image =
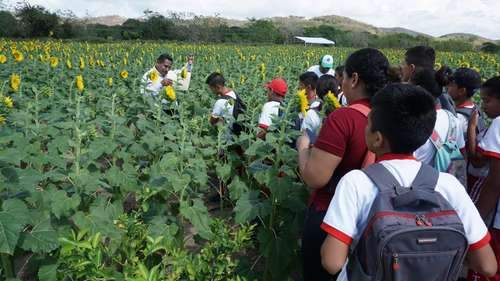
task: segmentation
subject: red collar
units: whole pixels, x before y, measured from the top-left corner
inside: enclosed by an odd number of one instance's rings
[[[471,101],[466,101],[461,104],[457,106],[457,108],[461,108],[474,107],[475,104]]]
[[[416,160],[416,159],[413,155],[407,154],[399,154],[387,153],[377,158],[376,162],[386,161],[391,160]]]
[[[351,105],[357,104],[361,104],[366,106],[370,108],[371,108],[370,99],[366,98],[362,99],[360,99],[355,101],[350,104]]]

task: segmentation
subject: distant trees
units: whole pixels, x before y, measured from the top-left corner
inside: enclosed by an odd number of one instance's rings
[[[245,43],[289,44],[295,41],[294,36],[324,37],[335,41],[337,46],[349,47],[406,48],[417,45],[430,45],[440,50],[457,51],[473,50],[475,46],[464,40],[436,40],[432,38],[423,36],[415,36],[403,33],[372,34],[367,32],[345,31],[332,24],[325,24],[309,27],[304,27],[292,21],[286,21],[274,22],[270,20],[252,18],[242,25],[229,26],[227,21],[217,16],[209,17],[199,16],[192,14],[170,13],[165,15],[146,10],[142,19],[128,19],[120,26],[108,26],[90,23],[79,19],[70,11],[60,11],[54,13],[38,5],[31,5],[27,1],[19,3],[14,12],[0,11],[0,37],[43,37],[52,36],[56,38],[72,38],[86,40],[154,40],[158,39],[188,42]],[[485,52],[500,52],[500,46],[489,42],[481,45],[481,50]],[[0,0],[0,10],[4,3]]]

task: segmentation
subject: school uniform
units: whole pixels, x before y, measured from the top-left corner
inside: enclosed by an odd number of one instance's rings
[[[258,124],[259,128],[266,129],[268,129],[273,123],[273,121],[279,114],[281,103],[276,101],[269,101],[263,105]]]

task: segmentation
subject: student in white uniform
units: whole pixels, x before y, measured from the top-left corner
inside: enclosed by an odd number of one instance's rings
[[[260,129],[257,135],[257,137],[264,140],[268,131],[269,127],[273,125],[273,120],[279,116],[280,110],[287,92],[288,88],[287,84],[285,80],[280,78],[277,78],[266,84],[268,101],[263,106],[259,119],[258,125]]]
[[[477,182],[480,192],[479,200],[477,206],[484,219],[492,215],[493,222],[491,231],[492,235],[492,246],[498,258],[500,254],[500,207],[499,203],[500,187],[500,76],[489,79],[482,85],[481,90],[482,107],[485,114],[493,120],[490,126],[484,135],[480,140],[477,149],[477,154],[471,156],[472,160],[484,162],[488,171],[487,176]],[[475,137],[477,122],[477,118],[472,118],[470,122],[469,133],[469,142],[476,142]],[[479,274],[474,272],[469,275],[476,279],[469,280],[487,280],[482,275],[479,279]],[[488,280],[500,280],[500,274],[496,273],[496,277]],[[474,147],[470,147],[475,151]]]
[[[193,56],[189,56],[186,64],[182,69],[176,70],[171,69],[174,61],[171,55],[167,54],[162,54],[157,58],[155,66],[145,73],[142,78],[142,82],[141,93],[146,96],[158,96],[164,87],[168,86],[172,86],[176,89],[181,90],[188,90],[190,82],[193,60]]]
[[[420,169],[422,164],[413,157],[413,151],[426,142],[432,132],[436,118],[434,99],[425,91],[412,85],[398,83],[391,84],[377,94],[371,101],[372,108],[365,134],[368,148],[377,155],[378,160],[394,177],[402,187],[410,187]],[[351,248],[356,246],[358,242],[362,237],[369,222],[370,210],[378,193],[378,189],[366,174],[359,170],[353,170],[342,178],[337,186],[336,191],[325,216],[321,227],[328,235],[322,246],[321,253],[323,266],[331,275],[341,271],[337,281],[357,281],[348,279],[345,265]],[[460,219],[463,224],[469,247],[467,257],[468,266],[487,276],[493,276],[497,270],[496,258],[489,243],[491,238],[488,230],[465,190],[453,176],[440,172],[435,191],[441,194],[449,203]],[[428,280],[433,279],[430,275]]]
[[[309,107],[305,114],[299,113],[300,127],[300,131],[307,132],[311,140],[311,143],[314,143],[318,133],[321,126],[321,117],[319,113],[322,107],[322,102],[318,97],[316,93],[316,89],[318,80],[318,76],[313,72],[307,72],[302,74],[299,78],[299,90],[305,90],[308,99]]]
[[[335,76],[335,72],[333,69],[333,57],[330,55],[324,55],[323,58],[322,56],[318,65],[311,66],[308,70],[308,72],[314,72],[318,77],[318,78],[324,75],[330,75]]]

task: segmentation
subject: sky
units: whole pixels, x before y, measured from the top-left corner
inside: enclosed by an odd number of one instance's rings
[[[70,9],[78,16],[82,17],[86,15],[94,16],[117,15],[128,17],[139,17],[146,8],[163,14],[170,11],[181,12],[188,12],[208,16],[218,15],[222,17],[238,19],[244,19],[253,17],[258,18],[293,15],[297,16],[312,17],[326,15],[340,15],[364,22],[379,27],[402,27],[436,36],[452,33],[472,33],[492,39],[499,40],[500,36],[500,0],[354,0],[244,0],[161,0],[110,0],[106,1],[90,0],[28,0],[32,4],[39,4],[53,11],[60,9]],[[11,5],[16,4],[16,0],[4,0],[3,2]]]

